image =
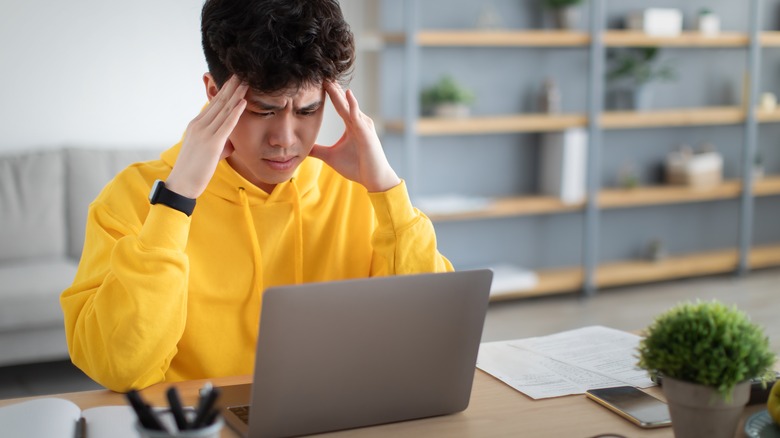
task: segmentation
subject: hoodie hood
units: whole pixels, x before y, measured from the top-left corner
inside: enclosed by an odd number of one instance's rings
[[[308,157],[298,166],[291,179],[276,186],[272,193],[267,193],[250,182],[233,169],[226,160],[220,160],[206,191],[232,203],[244,204],[238,190],[243,189],[250,207],[267,203],[282,202],[293,202],[293,197],[303,198],[317,193],[317,182],[324,164],[321,160]],[[161,159],[170,166],[174,167],[183,143],[179,142],[161,154]]]
[[[299,285],[303,280],[303,262],[302,245],[303,223],[301,205],[304,198],[319,195],[317,182],[324,164],[321,160],[307,157],[296,170],[290,180],[277,184],[270,194],[251,183],[232,168],[225,159],[220,160],[205,192],[242,207],[244,219],[252,249],[255,279],[255,297],[261,297],[262,285],[266,283],[264,273],[263,255],[255,222],[255,215],[262,214],[261,210],[266,209],[274,210],[274,205],[291,204],[293,214],[287,218],[293,222],[294,229],[292,243],[294,258],[293,262],[294,282]],[[182,143],[180,142],[163,153],[161,157],[164,162],[173,167],[180,152]]]

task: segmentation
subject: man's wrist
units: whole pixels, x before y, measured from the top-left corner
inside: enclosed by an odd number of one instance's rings
[[[181,212],[189,216],[191,215],[195,207],[196,201],[194,198],[190,198],[177,193],[169,188],[164,181],[157,179],[150,190],[149,199],[151,205],[160,204],[165,205],[173,209]]]
[[[396,175],[394,171],[392,171],[382,178],[371,183],[364,185],[368,192],[375,193],[380,192],[384,192],[393,188],[397,186],[401,183],[401,179]]]

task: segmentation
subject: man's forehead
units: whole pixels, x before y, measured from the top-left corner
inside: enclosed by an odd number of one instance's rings
[[[247,93],[246,97],[249,102],[264,103],[279,103],[286,102],[291,100],[295,103],[311,103],[320,99],[324,92],[324,88],[322,84],[318,84],[288,89],[272,93],[266,93],[250,89]]]

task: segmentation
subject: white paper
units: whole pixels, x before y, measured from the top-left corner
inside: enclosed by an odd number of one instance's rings
[[[137,438],[138,434],[135,429],[135,422],[138,420],[136,414],[130,406],[103,406],[84,410],[82,414],[86,421],[87,437],[92,438]]]
[[[92,438],[137,438],[138,434],[133,427],[137,417],[130,406],[107,406],[88,409],[82,412],[76,404],[68,400],[57,398],[41,398],[0,408],[0,437],[48,438],[71,438],[75,436],[77,422],[82,415],[86,418],[87,437]]]
[[[72,402],[64,399],[54,398],[45,398],[28,401],[0,408],[0,435],[4,437],[49,438],[72,438],[75,433],[76,424],[80,416],[80,408]]]
[[[628,385],[644,388],[654,385],[645,371],[636,367],[639,336],[601,326],[592,326],[548,336],[506,341],[482,343],[476,366],[532,398],[537,399],[584,393],[587,389]]]

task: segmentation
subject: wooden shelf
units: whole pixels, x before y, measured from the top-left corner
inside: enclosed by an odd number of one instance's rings
[[[590,43],[590,34],[586,32],[577,32],[546,30],[512,31],[450,30],[428,30],[417,33],[417,44],[426,47],[587,47]],[[738,32],[723,32],[714,36],[706,36],[694,31],[688,31],[674,37],[661,37],[647,35],[641,32],[616,30],[609,30],[602,34],[603,43],[609,47],[664,47],[677,48],[748,47],[750,40],[749,34]],[[768,31],[760,33],[760,44],[764,47],[780,47],[780,31]],[[405,40],[404,33],[385,33],[382,38],[386,44],[402,44]]]
[[[572,204],[565,204],[555,197],[535,196],[523,197],[500,198],[491,203],[489,207],[483,210],[479,210],[452,214],[430,214],[429,217],[432,221],[439,222],[507,217],[569,212],[582,210],[584,203]]]
[[[424,136],[508,133],[541,132],[561,131],[573,127],[582,127],[586,125],[586,119],[585,115],[569,114],[529,114],[527,115],[493,116],[483,116],[463,118],[439,118],[427,117],[419,119],[417,123],[417,133]],[[390,122],[385,126],[390,132],[402,132],[404,128],[403,122]]]
[[[582,268],[563,268],[555,269],[541,270],[537,272],[539,283],[535,288],[527,290],[514,292],[508,292],[491,296],[489,301],[494,302],[548,295],[566,293],[581,290],[584,279]]]
[[[598,197],[600,209],[611,209],[670,204],[736,199],[740,196],[742,187],[741,180],[730,180],[712,188],[700,189],[683,186],[660,186],[640,187],[632,189],[607,189],[600,192]],[[435,222],[442,222],[549,214],[581,211],[584,207],[584,202],[573,204],[565,204],[555,197],[543,196],[522,196],[496,199],[485,209],[449,214],[429,214],[429,218]],[[755,196],[767,196],[780,195],[780,176],[768,176],[754,182],[753,192]]]
[[[471,46],[480,47],[583,47],[589,44],[590,38],[587,33],[579,32],[539,31],[424,31],[417,34],[418,44],[424,46],[447,47],[445,46],[467,47]]]
[[[598,287],[614,287],[691,277],[726,273],[736,271],[739,262],[737,249],[726,249],[669,257],[658,262],[644,261],[624,261],[607,263],[597,267],[595,280]],[[564,268],[552,270],[542,270],[537,273],[540,282],[536,288],[524,291],[505,293],[491,297],[491,301],[497,301],[573,292],[582,288],[583,278],[582,270],[578,268]],[[752,249],[748,259],[750,268],[756,269],[780,266],[780,244],[756,246]]]
[[[725,181],[716,187],[708,188],[693,188],[685,186],[673,186],[669,185],[663,186],[640,187],[633,189],[612,189],[602,190],[599,194],[599,208],[608,209],[654,205],[710,201],[719,200],[736,199],[741,195],[742,183],[738,180]],[[771,176],[754,181],[753,194],[756,196],[780,195],[780,176]]]
[[[586,114],[518,114],[502,116],[478,116],[463,118],[443,118],[425,117],[417,120],[417,133],[422,136],[491,134],[512,133],[551,132],[560,131],[571,128],[588,126]],[[706,107],[700,108],[669,109],[640,111],[608,111],[600,114],[600,124],[603,129],[609,130],[696,126],[731,125],[743,123],[746,117],[745,111],[740,107]],[[761,123],[780,123],[780,110],[774,111],[757,110],[756,118]],[[391,132],[404,132],[404,123],[400,121],[388,121],[384,127]]]
[[[722,32],[714,36],[707,36],[695,31],[682,32],[680,36],[668,37],[651,36],[641,32],[627,31],[607,31],[603,33],[603,41],[606,46],[611,47],[723,47],[746,47],[749,43],[749,37],[746,33],[730,32]]]
[[[672,109],[639,111],[608,111],[601,114],[601,126],[605,129],[628,129],[660,127],[698,126],[739,124],[745,121],[745,111],[739,107],[707,107],[701,108]]]

